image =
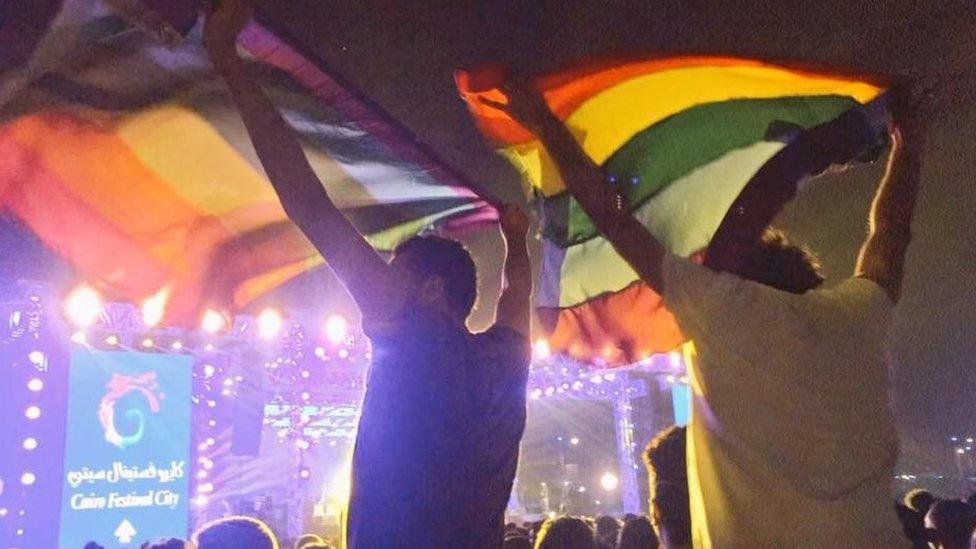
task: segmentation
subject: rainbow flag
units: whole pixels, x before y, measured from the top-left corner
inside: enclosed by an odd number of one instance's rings
[[[70,0],[58,4],[45,0],[44,21],[31,27],[37,45],[0,73],[0,213],[11,215],[75,268],[81,279],[98,286],[112,298],[136,301],[163,291],[168,297],[166,322],[180,324],[194,323],[204,304],[234,310],[323,261],[285,214],[261,169],[226,88],[214,72],[201,43],[199,24],[177,48],[164,48],[125,19],[93,2]],[[452,231],[497,218],[493,209],[467,189],[465,182],[401,127],[263,23],[254,22],[243,32],[238,43],[248,55],[248,70],[262,84],[301,139],[313,167],[338,205],[378,250],[389,250],[405,239],[426,230]],[[0,45],[18,43],[15,29],[0,27]]]
[[[850,108],[873,101],[884,89],[867,79],[784,67],[753,60],[725,57],[679,56],[593,63],[538,77],[533,81],[557,117],[563,120],[585,151],[607,174],[608,183],[620,187],[631,212],[674,253],[688,257],[703,253],[735,199],[760,168],[801,130],[833,120]],[[542,221],[543,246],[541,275],[536,296],[539,315],[549,332],[551,349],[609,365],[629,363],[675,347],[684,341],[670,313],[662,305],[660,297],[643,284],[567,192],[558,172],[540,141],[502,112],[480,103],[479,98],[505,101],[497,87],[504,76],[503,70],[494,67],[456,74],[456,82],[482,134],[521,172],[534,193]]]

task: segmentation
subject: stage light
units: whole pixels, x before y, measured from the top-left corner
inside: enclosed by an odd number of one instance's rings
[[[957,454],[961,454],[965,453],[965,450],[962,448],[956,448],[956,452]]]
[[[194,504],[199,507],[206,506],[208,502],[208,498],[205,496],[201,494],[202,495],[197,495],[194,499]]]
[[[338,350],[338,354],[339,358],[344,359],[345,359],[349,357],[349,352],[347,349],[343,348]]]
[[[676,370],[681,368],[681,355],[678,351],[673,351],[668,353],[668,357],[671,368]]]
[[[216,349],[215,348],[214,344],[210,343],[209,343],[204,346],[204,351],[208,352],[212,352]]]
[[[163,287],[156,293],[144,300],[141,307],[141,316],[145,327],[150,328],[157,326],[163,320],[166,306],[169,296],[169,287]]]
[[[296,447],[301,450],[307,450],[311,447],[308,441],[303,439],[298,439],[295,443]]]
[[[310,376],[310,372],[307,370],[303,370],[300,372],[300,376],[304,379],[308,379]]]
[[[311,472],[306,466],[302,466],[299,472],[299,477],[302,479],[306,479],[310,478],[311,474]]]
[[[594,375],[594,376],[590,378],[590,381],[595,384],[601,384],[603,381],[603,377],[600,375]]]
[[[259,338],[267,340],[272,339],[280,330],[283,324],[283,319],[280,313],[274,309],[266,309],[259,314],[257,321]]]
[[[25,411],[25,416],[29,419],[34,420],[40,417],[41,411],[39,407],[35,405],[30,405]]]
[[[307,392],[302,392],[300,396],[303,401],[308,401],[310,398],[310,394]]]
[[[103,305],[102,299],[99,293],[88,285],[80,285],[71,291],[66,298],[65,303],[65,312],[68,319],[76,328],[85,328],[94,324],[101,312]]]
[[[612,491],[616,489],[619,483],[619,480],[617,476],[611,472],[606,472],[600,479],[601,486],[608,491]]]
[[[530,394],[530,398],[535,399],[539,399],[542,395],[542,390],[538,388],[535,388],[531,390]]]
[[[544,360],[550,357],[551,351],[548,341],[542,339],[538,339],[533,345],[533,355],[536,360]]]
[[[106,337],[104,341],[106,345],[112,346],[116,346],[119,345],[119,340],[118,336],[113,334]]]
[[[207,406],[210,408],[215,408],[217,403],[216,402],[215,400],[208,400],[207,402]]]
[[[574,436],[570,440],[570,444],[575,446],[580,444],[580,440],[579,438]]]
[[[198,470],[196,474],[196,478],[199,479],[205,479],[208,475],[207,471],[205,470]]]
[[[614,373],[611,372],[604,375],[604,379],[608,381],[612,381],[616,378],[615,373]]]
[[[204,313],[201,322],[201,329],[207,333],[212,335],[217,333],[226,327],[227,321],[224,315],[212,309],[207,309]]]
[[[335,345],[342,343],[346,338],[348,334],[348,322],[344,316],[337,313],[333,313],[328,316],[326,320],[325,327],[326,336],[329,342]]]
[[[586,488],[584,486],[580,486],[577,491],[579,492],[577,493],[584,493],[586,492]]]
[[[28,471],[23,474],[20,479],[21,483],[26,486],[30,486],[34,484],[36,479],[35,475],[31,472]]]
[[[575,381],[572,385],[572,387],[574,391],[578,391],[582,390],[584,386],[583,382],[579,381]]]
[[[314,350],[314,355],[318,358],[323,360],[326,356],[326,350],[322,347],[316,347]]]
[[[201,494],[208,494],[213,492],[214,488],[213,483],[205,483],[197,486],[197,492]]]
[[[0,508],[0,518],[6,517],[7,516],[9,512],[7,508],[3,507],[5,508]]]
[[[80,345],[87,345],[87,339],[85,333],[82,331],[77,331],[70,338],[73,343]]]
[[[31,391],[36,392],[43,390],[43,381],[38,378],[31,378],[27,384],[27,388]]]
[[[667,383],[672,384],[676,381],[676,380],[675,376],[671,375],[667,375],[665,379],[666,379]]]
[[[176,341],[172,343],[171,348],[176,351],[181,351],[184,347],[181,341]]]
[[[37,440],[33,437],[29,437],[24,439],[22,443],[22,447],[26,450],[31,451],[37,448],[38,444]]]
[[[209,364],[205,364],[203,368],[204,377],[206,378],[210,378],[214,375],[215,371],[215,367],[214,366]]]
[[[550,386],[545,389],[544,393],[546,396],[550,396],[554,394],[556,390],[555,387]]]
[[[28,355],[28,360],[35,366],[39,368],[43,368],[46,363],[46,356],[43,352],[35,350],[36,351],[31,351]]]
[[[155,345],[154,340],[151,338],[144,338],[142,342],[142,347],[146,349],[150,349],[154,347]]]

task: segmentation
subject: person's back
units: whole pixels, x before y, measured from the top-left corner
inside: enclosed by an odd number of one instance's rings
[[[305,156],[299,139],[264,92],[248,75],[237,49],[237,36],[252,16],[247,3],[240,0],[220,0],[208,12],[203,34],[210,58],[231,91],[259,159],[284,210],[343,283],[362,313],[365,333],[372,339],[373,355],[353,458],[351,493],[346,523],[347,547],[354,549],[381,549],[385,547],[461,547],[496,546],[501,543],[503,511],[511,489],[524,421],[532,281],[526,246],[527,219],[517,206],[504,206],[496,209],[507,248],[504,273],[508,285],[498,300],[495,327],[483,334],[471,335],[464,324],[477,296],[475,262],[459,243],[439,238],[412,238],[399,245],[389,265],[335,204]]]
[[[936,549],[967,549],[976,526],[976,511],[964,501],[956,500],[939,500],[932,504],[925,517],[925,524],[930,533],[930,546]]]
[[[694,399],[689,448],[690,495],[696,545],[726,547],[830,546],[840,540],[853,547],[890,547],[897,544],[894,514],[890,512],[889,492],[899,445],[888,403],[888,384],[884,345],[893,305],[880,286],[866,279],[849,279],[834,289],[793,294],[727,274],[718,274],[683,260],[672,259],[665,263],[666,305],[673,311],[683,332],[694,340],[694,353],[689,353],[692,385],[703,389]]]

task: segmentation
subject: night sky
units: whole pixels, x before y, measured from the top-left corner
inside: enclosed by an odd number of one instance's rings
[[[930,441],[945,440],[951,434],[976,432],[976,213],[976,106],[976,3],[969,1],[861,1],[839,0],[772,2],[638,1],[502,0],[425,2],[289,0],[262,1],[264,11],[356,87],[394,116],[475,184],[508,199],[518,196],[515,173],[483,144],[453,86],[452,70],[486,61],[501,61],[524,73],[552,69],[586,56],[665,50],[679,52],[713,52],[810,61],[877,72],[905,74],[945,81],[925,156],[926,163],[904,287],[892,339],[895,405],[910,462]],[[881,166],[875,164],[817,181],[782,214],[779,224],[820,254],[830,283],[849,275],[865,230],[868,207]],[[487,273],[498,261],[499,246],[493,233],[474,236],[472,245]]]

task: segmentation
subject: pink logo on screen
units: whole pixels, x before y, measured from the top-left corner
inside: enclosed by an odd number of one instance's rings
[[[146,420],[144,413],[138,408],[127,408],[121,415],[137,422],[138,426],[131,434],[123,434],[119,432],[115,424],[116,411],[115,406],[116,400],[130,392],[136,392],[140,394],[146,399],[149,409],[154,413],[158,413],[160,406],[159,401],[162,395],[158,393],[158,386],[155,372],[149,372],[136,376],[130,376],[114,374],[106,386],[108,390],[99,403],[98,416],[105,433],[105,439],[110,443],[119,448],[124,449],[137,443],[141,440],[145,432]]]

